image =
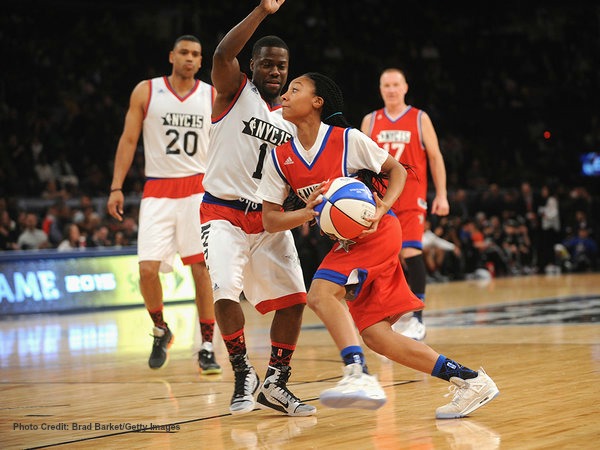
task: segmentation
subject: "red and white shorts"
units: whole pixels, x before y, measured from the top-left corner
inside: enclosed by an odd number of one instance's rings
[[[238,302],[242,291],[247,300],[262,314],[295,305],[306,303],[306,294],[301,266],[291,231],[272,233],[264,231],[261,211],[245,211],[206,202],[201,205],[202,234],[205,251],[205,257],[212,281],[214,300],[226,299]]]
[[[203,248],[201,237],[201,226],[199,214],[203,194],[199,193],[183,198],[164,198],[146,197],[141,200],[139,216],[138,243],[138,261],[161,261],[160,272],[169,272],[173,270],[174,258],[178,252],[185,265],[204,261]]]
[[[393,323],[401,316],[409,312],[423,309],[424,305],[410,290],[403,272],[399,257],[402,240],[402,230],[396,216],[388,214],[381,219],[377,231],[351,245],[348,252],[335,245],[325,257],[315,274],[314,278],[324,279],[342,286],[355,285],[356,299],[348,301],[349,310],[359,331],[384,320]]]

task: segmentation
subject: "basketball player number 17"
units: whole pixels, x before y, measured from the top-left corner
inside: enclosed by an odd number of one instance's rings
[[[396,142],[397,143],[385,143],[383,144],[383,148],[398,161],[400,161],[401,156],[405,147],[405,144]]]

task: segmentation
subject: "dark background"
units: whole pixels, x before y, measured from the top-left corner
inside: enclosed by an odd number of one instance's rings
[[[536,187],[548,182],[585,186],[597,197],[599,179],[581,177],[579,156],[584,152],[600,151],[600,131],[598,107],[600,80],[600,6],[588,1],[457,2],[364,0],[358,1],[288,0],[277,14],[267,18],[239,58],[243,68],[247,70],[251,43],[264,34],[278,34],[291,48],[290,79],[308,71],[320,71],[334,78],[345,92],[347,118],[358,128],[363,115],[381,106],[377,81],[382,68],[396,66],[405,69],[410,87],[407,102],[427,111],[435,124],[446,161],[449,190],[472,187],[473,160],[479,160],[484,181],[506,187],[517,186],[523,180],[530,180]],[[177,35],[192,33],[202,40],[204,59],[199,77],[210,83],[211,56],[219,40],[259,2],[222,0],[147,2],[125,0],[120,2],[96,1],[14,2],[4,5],[0,18],[0,47],[2,54],[2,74],[0,88],[0,195],[36,196],[40,188],[31,182],[34,162],[29,148],[36,137],[50,160],[64,152],[82,180],[81,188],[91,195],[105,195],[110,183],[112,162],[132,88],[143,79],[171,72],[167,56]]]

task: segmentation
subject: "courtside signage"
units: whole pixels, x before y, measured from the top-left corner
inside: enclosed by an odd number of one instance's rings
[[[45,254],[39,257],[20,260],[0,260],[0,315],[48,312],[62,312],[111,307],[144,305],[139,289],[138,259],[136,255],[92,255],[86,256],[84,252],[81,256],[65,257],[59,254]],[[177,257],[174,271],[168,274],[161,274],[164,290],[164,301],[193,300],[194,296],[193,283],[189,269],[181,264]]]

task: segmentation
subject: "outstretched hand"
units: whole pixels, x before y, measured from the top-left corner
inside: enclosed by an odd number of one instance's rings
[[[278,10],[285,1],[286,0],[261,0],[260,5],[260,6],[266,13],[271,14],[272,14],[278,11]]]

